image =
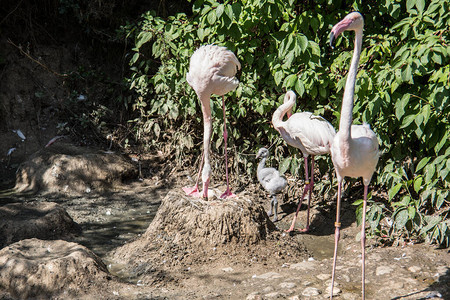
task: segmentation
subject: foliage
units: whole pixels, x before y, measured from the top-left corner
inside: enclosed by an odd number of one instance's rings
[[[337,50],[332,50],[326,45],[331,27],[351,10],[359,10],[365,17],[365,35],[357,82],[353,117],[355,123],[369,122],[379,138],[382,154],[373,183],[389,190],[389,198],[386,203],[373,203],[368,209],[368,215],[371,219],[371,233],[381,234],[381,221],[392,218],[391,225],[386,232],[392,236],[412,235],[425,237],[431,241],[448,246],[450,234],[448,216],[450,204],[447,200],[450,186],[450,138],[450,91],[450,1],[398,0],[370,1],[305,1],[257,0],[231,1],[197,0],[192,5],[192,15],[179,13],[164,19],[150,11],[143,15],[140,23],[123,26],[122,31],[134,46],[130,55],[130,75],[128,83],[137,96],[131,102],[138,115],[135,120],[136,136],[156,147],[162,140],[171,142],[180,154],[198,150],[193,146],[201,144],[201,116],[197,97],[185,80],[190,57],[195,49],[204,44],[222,45],[233,51],[241,62],[240,84],[234,93],[228,93],[226,105],[229,123],[230,148],[234,154],[231,160],[234,173],[252,175],[256,166],[245,153],[254,153],[262,145],[272,145],[274,154],[282,170],[296,176],[302,173],[303,158],[297,151],[286,146],[270,123],[272,112],[281,104],[285,90],[292,89],[298,94],[297,108],[322,115],[338,128],[340,107],[346,76],[352,54],[352,35],[347,33],[337,39]],[[222,122],[214,121],[213,152],[222,152]],[[213,120],[220,120],[222,115],[220,99],[212,97]],[[330,157],[317,158],[321,177],[330,169]],[[322,193],[333,185],[330,179],[326,185],[318,186]],[[171,130],[179,134],[162,136]]]

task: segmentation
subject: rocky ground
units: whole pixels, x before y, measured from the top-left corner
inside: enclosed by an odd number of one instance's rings
[[[281,202],[278,222],[272,223],[265,213],[269,207],[268,197],[252,182],[231,201],[212,199],[208,202],[185,197],[181,190],[187,174],[163,177],[158,172],[155,163],[152,175],[145,179],[116,183],[107,191],[90,186],[93,176],[104,179],[103,174],[91,171],[88,180],[73,187],[29,194],[17,194],[10,190],[2,191],[0,212],[3,216],[0,226],[0,234],[8,237],[7,244],[0,252],[0,294],[3,299],[47,298],[62,299],[323,299],[329,296],[334,238],[333,232],[334,206],[313,201],[311,232],[288,234],[284,232],[290,225],[295,209],[295,201]],[[424,244],[402,244],[395,247],[381,247],[369,239],[366,251],[366,287],[367,299],[450,299],[450,257],[448,249],[440,249]],[[359,230],[354,219],[354,210],[348,202],[343,202],[343,224],[337,269],[335,294],[337,299],[361,299],[361,245],[356,239]],[[298,219],[298,226],[303,226],[306,214],[303,206]],[[48,236],[42,235],[42,230],[31,231],[18,228],[39,228],[45,225]],[[68,178],[60,168],[51,176],[61,179]],[[49,185],[60,184],[64,182],[46,180]],[[57,170],[50,164],[41,164],[47,168]],[[123,168],[134,168],[127,161]],[[214,186],[218,191],[223,190],[224,186]],[[99,158],[85,153],[85,157]]]

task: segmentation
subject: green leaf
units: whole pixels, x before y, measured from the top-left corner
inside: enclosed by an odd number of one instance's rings
[[[398,120],[402,120],[401,119],[405,112],[405,108],[409,102],[410,96],[409,92],[408,94],[404,94],[400,101],[397,101],[395,105],[395,113]]]
[[[308,39],[305,35],[301,34],[300,34],[297,40],[298,40],[298,43],[302,51],[302,52],[306,51],[306,50],[308,46]]]
[[[284,174],[289,168],[291,161],[292,158],[290,157],[288,157],[284,159],[281,163],[279,169],[280,174]]]
[[[403,120],[402,125],[401,124],[400,129],[408,127],[416,118],[416,115],[410,115],[406,116]]]
[[[305,92],[305,88],[302,81],[299,79],[298,79],[295,84],[295,90],[300,97],[303,96],[304,92]]]
[[[423,179],[423,177],[421,176],[419,176],[414,179],[414,189],[416,193],[419,193],[420,190],[422,185]]]
[[[224,4],[219,4],[216,9],[215,11],[217,18],[220,18],[222,15],[224,11]]]
[[[402,228],[405,226],[409,219],[409,215],[408,210],[404,207],[400,208],[394,212],[393,217],[396,224],[396,227],[401,229]]]
[[[419,171],[430,161],[431,157],[425,157],[423,158],[422,158],[420,162],[417,164],[415,172],[418,172]]]
[[[389,201],[391,201],[394,197],[400,190],[402,186],[402,183],[399,183],[397,184],[393,187],[390,189],[389,190],[388,195],[389,197]]]

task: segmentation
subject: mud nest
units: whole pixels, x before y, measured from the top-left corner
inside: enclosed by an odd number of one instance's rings
[[[17,174],[15,190],[19,192],[38,192],[80,194],[94,192],[102,192],[112,189],[126,179],[137,177],[137,167],[132,164],[131,161],[122,156],[117,154],[94,150],[87,148],[78,147],[68,144],[56,144],[38,151],[34,154],[25,162],[20,165]]]
[[[17,203],[5,205],[0,207],[0,249],[7,245],[20,240],[35,237],[41,239],[69,239],[81,233],[81,228],[67,213],[62,206],[51,202],[47,203],[43,202],[33,202],[31,203]]]
[[[174,265],[183,268],[193,264],[197,265],[206,264],[216,260],[223,262],[228,261],[232,263],[251,262],[271,260],[275,257],[292,256],[307,257],[305,247],[279,231],[266,214],[262,206],[246,196],[240,196],[230,199],[209,201],[185,196],[181,190],[171,190],[162,201],[161,205],[155,217],[145,233],[137,239],[117,249],[111,254],[112,260],[125,266],[126,272],[131,278],[136,277],[142,278],[152,273],[159,275],[145,282],[150,283],[155,283],[156,277],[161,277],[161,270],[175,270]],[[168,279],[165,273],[164,281]]]
[[[79,295],[82,288],[101,286],[103,282],[111,278],[105,266],[99,257],[83,246],[59,240],[53,241],[47,241],[36,239],[28,239],[9,245],[0,251],[0,288],[4,291],[9,292],[13,297],[23,299],[48,299],[52,296],[60,294],[62,298],[71,298]]]

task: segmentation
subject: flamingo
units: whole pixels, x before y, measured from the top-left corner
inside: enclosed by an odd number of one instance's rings
[[[270,205],[270,209],[268,213],[268,217],[272,216],[272,211],[274,211],[274,217],[273,222],[278,221],[278,217],[277,213],[278,207],[278,201],[275,195],[285,189],[287,182],[286,178],[282,175],[280,175],[279,171],[274,168],[265,167],[266,160],[269,155],[269,150],[263,147],[259,149],[256,158],[262,157],[257,169],[257,176],[258,180],[265,190],[269,192],[272,199]]]
[[[335,135],[331,149],[332,161],[337,175],[338,185],[337,205],[335,229],[335,244],[333,262],[331,291],[330,300],[333,296],[333,292],[338,245],[340,234],[340,226],[341,188],[342,182],[345,176],[356,178],[362,177],[364,185],[364,196],[361,232],[362,264],[362,298],[365,299],[365,220],[367,200],[368,186],[370,182],[379,158],[379,149],[377,137],[368,124],[358,125],[352,125],[352,121],[353,99],[356,79],[362,44],[363,31],[364,21],[362,15],[358,12],[352,12],[332,28],[330,39],[330,46],[332,47],[334,39],[338,37],[343,31],[355,31],[354,51],[346,82],[342,103],[339,127],[339,132]]]
[[[310,202],[314,184],[314,156],[330,153],[330,147],[336,132],[332,125],[322,117],[314,115],[309,112],[302,112],[291,115],[292,108],[296,101],[296,94],[292,91],[288,91],[285,95],[284,102],[274,113],[272,119],[272,123],[274,127],[281,135],[284,140],[290,145],[301,150],[304,157],[305,167],[305,186],[301,197],[292,223],[287,232],[294,231],[295,225],[299,210],[302,204],[303,198],[308,190],[308,197],[307,220],[305,228],[298,231],[305,232],[309,231],[309,220]],[[308,156],[311,155],[311,177],[308,176]],[[282,121],[285,114],[289,117],[287,121]]]
[[[208,199],[208,188],[211,174],[210,153],[210,147],[212,131],[212,126],[210,98],[213,93],[222,97],[222,103],[224,123],[224,132],[223,134],[224,140],[227,190],[221,195],[221,198],[231,197],[236,196],[230,191],[228,176],[227,149],[227,137],[225,103],[224,95],[233,90],[238,86],[239,82],[235,76],[241,65],[234,53],[230,51],[225,47],[214,45],[205,45],[197,49],[193,54],[190,60],[189,72],[186,75],[187,82],[193,88],[201,102],[204,126],[203,151],[200,169],[202,166],[203,197]],[[198,183],[200,172],[199,170],[195,186],[191,188],[185,186],[183,189],[188,195],[199,196]]]

